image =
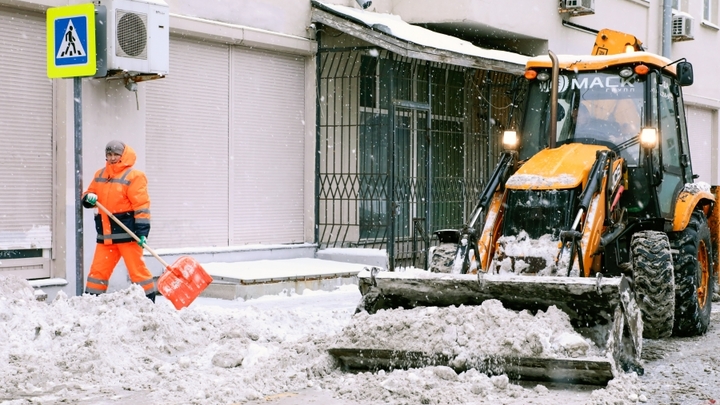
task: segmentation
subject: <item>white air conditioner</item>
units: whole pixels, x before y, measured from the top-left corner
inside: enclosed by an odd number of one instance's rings
[[[673,15],[672,22],[672,41],[681,41],[692,40],[694,39],[693,30],[693,17],[686,13],[677,13]]]
[[[579,16],[593,14],[595,13],[594,8],[594,0],[560,0],[559,5],[559,13],[568,13],[572,16]]]
[[[106,24],[106,59],[108,74],[120,71],[129,76],[144,75],[166,75],[169,71],[169,7],[163,0],[95,0],[96,6],[105,6],[107,19]]]

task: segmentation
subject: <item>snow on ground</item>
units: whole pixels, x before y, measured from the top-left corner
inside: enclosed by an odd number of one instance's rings
[[[228,404],[273,400],[276,404],[305,402],[281,402],[286,393],[303,393],[304,398],[333,398],[328,404],[555,404],[560,402],[583,404],[634,404],[648,399],[635,374],[621,375],[603,389],[555,389],[552,384],[512,384],[506,376],[489,377],[474,370],[458,374],[445,366],[385,372],[351,374],[342,372],[326,350],[350,322],[360,296],[356,286],[345,286],[333,292],[306,292],[302,295],[286,294],[242,302],[199,298],[189,307],[178,311],[162,297],[153,305],[138,286],[100,296],[69,297],[61,293],[50,303],[35,301],[32,287],[23,279],[0,276],[0,403],[9,405],[74,403],[89,404]],[[447,315],[444,310],[427,310],[423,315],[427,320]],[[391,336],[395,326],[376,322],[375,326]],[[506,316],[495,302],[483,310]],[[540,329],[540,345],[551,344],[550,337]],[[455,308],[455,316],[466,320],[463,310]]]

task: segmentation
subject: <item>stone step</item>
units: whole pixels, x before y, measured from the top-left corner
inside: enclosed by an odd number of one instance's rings
[[[265,295],[294,294],[302,294],[305,289],[316,291],[332,291],[343,285],[349,284],[353,284],[357,285],[357,273],[345,274],[330,275],[319,277],[308,277],[302,278],[298,277],[283,279],[270,279],[263,281],[252,282],[215,280],[201,293],[201,297],[217,298],[229,300],[234,300],[240,298],[245,300],[258,298]]]
[[[300,258],[296,259],[271,260],[231,263],[211,263],[203,264],[203,268],[215,279],[200,296],[233,300],[240,298],[244,300],[258,298],[265,295],[292,294],[290,293],[302,294],[305,289],[331,291],[344,284],[357,284],[357,274],[366,266],[361,264],[310,258]]]

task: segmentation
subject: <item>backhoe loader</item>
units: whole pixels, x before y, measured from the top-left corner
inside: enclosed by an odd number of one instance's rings
[[[358,309],[372,314],[382,309],[442,306],[477,305],[496,298],[509,310],[545,311],[553,305],[567,313],[577,331],[601,328],[605,333],[583,334],[605,350],[605,359],[498,359],[493,363],[512,378],[549,379],[604,384],[619,370],[643,372],[641,359],[642,339],[701,335],[708,329],[714,280],[717,274],[718,214],[714,208],[718,187],[694,182],[682,90],[693,82],[692,65],[683,59],[675,61],[644,51],[641,41],[631,35],[605,29],[599,32],[591,56],[549,54],[528,60],[524,76],[528,89],[524,114],[518,127],[503,133],[504,152],[463,229],[437,230],[438,245],[430,250],[427,274],[417,278],[395,271],[363,271],[358,279],[362,296]],[[393,368],[423,365],[418,359],[439,359],[431,353],[409,353],[366,347],[358,348],[336,347],[329,351],[349,369]],[[453,358],[439,362],[453,367]]]

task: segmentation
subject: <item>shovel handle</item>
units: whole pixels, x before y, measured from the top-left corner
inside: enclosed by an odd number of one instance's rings
[[[99,202],[96,202],[95,205],[96,206],[115,222],[138,242],[140,242],[140,238],[118,219],[105,207]],[[146,243],[141,246],[146,249],[163,265],[165,269],[169,269],[169,265],[161,258],[157,255],[155,251],[150,248]]]

